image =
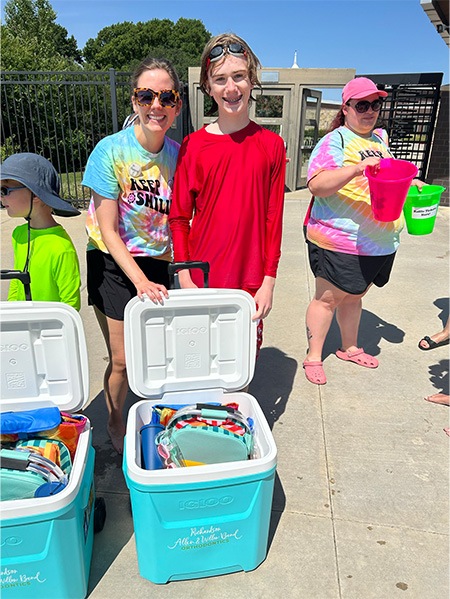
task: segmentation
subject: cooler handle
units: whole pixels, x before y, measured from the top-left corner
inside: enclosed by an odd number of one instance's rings
[[[17,470],[22,471],[26,471],[28,467],[29,463],[30,451],[20,451],[13,449],[2,449],[0,453],[1,459],[1,468]]]
[[[203,273],[204,287],[209,287],[209,273],[210,267],[208,262],[194,261],[185,261],[187,262],[170,263],[168,266],[168,271],[171,287],[172,288],[179,289],[180,287],[177,274],[180,270],[191,269],[200,269]]]
[[[31,284],[30,274],[28,271],[12,270],[0,270],[0,280],[6,280],[17,279],[22,282],[24,288],[26,301],[31,301],[31,295],[30,282]]]
[[[210,404],[196,404],[196,409],[200,411],[202,416],[208,418],[213,418],[226,419],[230,415],[235,414],[235,409],[231,407],[221,405],[217,406],[213,406]]]

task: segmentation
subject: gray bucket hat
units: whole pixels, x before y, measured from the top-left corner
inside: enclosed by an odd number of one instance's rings
[[[54,214],[65,217],[79,215],[80,211],[71,205],[68,201],[64,200],[59,196],[60,188],[60,180],[57,172],[53,166],[48,160],[41,156],[33,153],[19,153],[10,156],[0,165],[0,176],[1,180],[8,179],[13,179],[23,184],[36,196],[53,209]]]

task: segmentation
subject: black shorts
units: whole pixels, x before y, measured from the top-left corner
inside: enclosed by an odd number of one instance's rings
[[[93,305],[108,317],[117,320],[124,320],[124,309],[129,300],[137,295],[136,287],[117,264],[111,255],[96,249],[87,251],[87,288],[89,305]],[[150,281],[161,284],[169,288],[168,261],[156,259],[151,257],[138,256],[133,258]]]
[[[341,290],[352,295],[359,295],[365,292],[371,284],[381,287],[388,283],[396,253],[380,256],[361,256],[325,250],[307,240],[310,266],[315,277],[320,277],[328,281]]]

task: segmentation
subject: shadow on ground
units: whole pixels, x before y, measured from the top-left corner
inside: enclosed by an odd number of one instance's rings
[[[282,351],[274,347],[262,348],[258,359],[256,365],[254,378],[249,388],[249,393],[256,398],[262,409],[271,429],[273,429],[274,424],[285,411],[287,402],[291,392],[298,365],[296,360],[288,356]]]
[[[268,551],[269,551],[277,529],[286,505],[286,498],[282,484],[277,472],[275,474],[274,489],[272,509],[271,516],[268,539]]]
[[[430,381],[437,390],[437,392],[442,393],[449,394],[449,359],[443,359],[436,363],[432,364],[428,367],[429,369]],[[441,312],[438,316],[441,322],[441,328],[444,328],[449,317],[449,297],[442,297],[435,300],[433,303]],[[437,326],[435,330],[423,334],[432,335],[439,331]]]
[[[443,329],[449,317],[449,301],[450,301],[448,297],[443,297],[445,298],[439,298],[437,299],[432,303],[441,310],[441,313],[437,317],[441,320],[442,326]]]
[[[126,485],[122,470],[122,458],[114,449],[106,431],[107,411],[103,391],[97,395],[84,412],[89,419],[93,430],[93,444],[96,454],[94,475],[96,496],[104,498],[106,506],[106,518],[103,530],[94,536],[94,547],[89,584],[89,593],[93,590],[106,574],[132,536],[134,531],[130,508],[129,492]],[[134,396],[127,399],[128,409],[131,402],[138,399]],[[102,548],[101,556],[97,554],[96,546]]]
[[[437,389],[439,393],[449,394],[449,359],[443,359],[437,363],[429,366],[429,370],[430,380],[433,386]]]
[[[358,346],[364,348],[365,351],[371,355],[376,356],[380,354],[380,350],[379,345],[382,338],[392,344],[398,344],[402,343],[405,336],[405,332],[397,326],[382,319],[372,312],[363,309],[362,312],[358,338]],[[324,345],[323,356],[324,360],[330,355],[335,353],[341,346],[341,340],[339,328],[335,318],[334,318]]]

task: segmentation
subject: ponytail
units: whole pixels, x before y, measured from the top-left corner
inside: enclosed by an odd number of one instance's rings
[[[336,114],[329,127],[327,131],[327,133],[329,133],[334,130],[344,125],[345,123],[345,116],[341,107],[337,114]]]

